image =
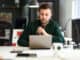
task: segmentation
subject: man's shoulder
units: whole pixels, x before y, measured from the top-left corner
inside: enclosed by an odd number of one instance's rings
[[[50,20],[50,23],[55,25],[59,24],[54,20]]]

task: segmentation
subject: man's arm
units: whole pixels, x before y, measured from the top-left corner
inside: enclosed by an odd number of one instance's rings
[[[28,41],[27,38],[28,40],[27,33],[26,29],[25,28],[21,36],[18,41],[18,45],[21,46],[27,46],[28,45]]]
[[[29,45],[29,37],[30,25],[26,26],[28,27],[25,27],[23,32],[21,36],[18,41],[18,45],[21,46],[25,46],[25,47]]]
[[[49,35],[45,30],[45,29],[40,26],[36,29],[38,30],[35,32],[39,35],[44,35],[48,36]]]
[[[57,42],[64,43],[64,38],[61,33],[61,32],[57,23],[56,22],[51,24],[54,25],[50,28],[53,29],[52,34],[46,32],[45,29],[40,26],[39,28],[38,26],[37,33],[37,34],[42,35],[47,35],[45,36],[52,35],[53,39],[52,37],[52,42]],[[53,31],[54,31],[54,32],[53,33]]]
[[[54,28],[53,41],[51,42],[57,42],[64,43],[64,39],[63,35],[62,35],[58,25],[59,24],[55,23]]]

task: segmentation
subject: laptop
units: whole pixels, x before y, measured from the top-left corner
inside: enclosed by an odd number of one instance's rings
[[[52,44],[52,36],[51,35],[47,36],[41,35],[30,35],[29,38],[29,47],[32,49],[50,49]]]

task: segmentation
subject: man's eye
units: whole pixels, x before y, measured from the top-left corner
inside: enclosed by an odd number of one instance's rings
[[[43,16],[45,14],[40,14]]]

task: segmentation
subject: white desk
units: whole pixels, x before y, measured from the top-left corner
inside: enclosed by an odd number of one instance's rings
[[[12,54],[10,55],[14,57],[12,57],[13,59],[14,60],[80,60],[80,50],[67,49],[63,49],[59,51],[50,50],[52,52],[53,56],[48,55],[50,56],[46,55],[48,56],[44,56],[32,57],[16,57],[16,53],[11,53],[9,52],[11,51],[15,48],[13,47],[8,47],[4,46],[6,47],[0,47],[0,54],[3,54],[2,58],[3,57],[9,54],[9,53]],[[15,50],[22,50],[28,53],[33,52],[38,52],[36,53],[41,52],[42,52],[45,53],[42,51],[46,51],[47,52],[47,50],[30,50],[26,47],[19,47]],[[10,57],[9,55],[8,57]],[[48,51],[49,52],[49,49]],[[43,53],[41,53],[41,54],[42,54]],[[49,53],[49,54],[50,54],[51,53]]]

